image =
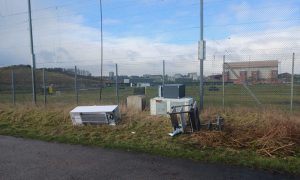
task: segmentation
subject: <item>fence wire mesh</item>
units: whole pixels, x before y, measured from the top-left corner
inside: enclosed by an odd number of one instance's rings
[[[37,0],[32,3],[34,7],[32,14],[34,33],[34,43],[37,67],[36,74],[37,104],[44,104],[44,87],[47,93],[47,104],[77,104],[77,98],[75,84],[75,65],[78,69],[77,76],[78,105],[97,104],[113,104],[117,102],[115,83],[115,64],[118,64],[119,75],[118,79],[120,103],[125,104],[127,96],[133,95],[134,85],[146,86],[146,95],[148,100],[158,95],[158,86],[162,85],[163,61],[165,59],[166,84],[180,83],[186,85],[186,96],[191,97],[199,102],[199,63],[197,54],[199,34],[199,1],[152,1],[145,5],[139,1],[130,0],[121,2],[111,1],[104,1],[104,50],[103,83],[100,82],[100,29],[99,25],[100,13],[97,5],[98,1],[91,0],[87,2],[77,1],[71,3],[61,2],[44,2],[44,6]],[[294,111],[300,110],[300,64],[299,57],[300,51],[299,2],[295,0],[273,0],[257,3],[250,1],[229,1],[207,0],[204,5],[204,16],[205,22],[204,31],[207,42],[204,66],[205,83],[204,102],[204,107],[247,107],[272,106],[289,110],[292,104]],[[31,64],[30,60],[28,40],[28,19],[26,11],[19,11],[6,3],[1,8],[0,47],[1,66],[0,71],[0,103],[7,104],[13,103],[13,92],[15,92],[15,100],[17,104],[32,103],[32,91],[31,66],[17,64]],[[78,15],[86,18],[84,22],[74,19]],[[12,85],[11,70],[14,70],[14,89]],[[45,69],[46,81],[44,86],[42,69]],[[294,67],[294,82],[292,90],[292,71]],[[90,9],[91,13],[87,13],[84,9]],[[102,86],[102,95],[100,101],[100,90]],[[293,58],[295,52],[294,66],[292,66]]]
[[[246,61],[241,64],[243,66],[245,62],[247,66],[240,70],[232,67],[238,76],[237,78],[230,72],[231,70],[225,68],[224,79],[224,86],[223,83],[223,56],[217,57],[210,60],[206,60],[206,65],[211,64],[215,71],[210,74],[205,76],[205,84],[204,103],[205,107],[223,107],[223,102],[225,107],[249,107],[272,106],[288,110],[291,108],[291,99],[292,97],[293,109],[297,111],[300,107],[300,83],[299,75],[294,75],[293,98],[291,93],[292,89],[291,78],[291,66],[292,60],[284,59],[284,63],[278,62],[278,73],[274,79],[264,78],[260,76],[272,77],[272,70],[267,71],[264,75],[265,68],[254,68],[247,65],[252,65],[258,61]],[[115,69],[111,68],[109,72],[115,75],[109,76],[106,72],[103,78],[102,97],[100,102],[100,90],[101,84],[99,76],[95,77],[83,67],[77,65],[77,86],[79,105],[110,104],[117,104],[116,82]],[[15,100],[17,104],[27,104],[32,102],[31,68],[28,66],[14,66],[1,69],[0,90],[0,97],[1,103],[6,104],[13,103],[13,96],[15,92]],[[69,68],[45,68],[45,84],[47,99],[47,104],[53,104],[57,103],[66,104],[76,104],[75,73],[75,69]],[[121,104],[126,104],[126,98],[131,95],[134,95],[134,89],[137,86],[146,86],[146,90],[145,94],[148,99],[158,96],[158,86],[162,86],[163,80],[162,70],[157,69],[155,74],[146,74],[139,76],[118,75],[119,96]],[[173,72],[171,66],[175,63],[166,61],[166,71],[165,84],[184,84],[186,88],[186,96],[190,97],[199,102],[199,80],[198,73],[194,72],[185,73]],[[44,96],[43,73],[42,69],[37,69],[36,74],[37,104],[44,104]],[[235,65],[235,59],[231,60],[230,56],[225,56],[225,64]],[[285,65],[287,68],[290,63],[290,71],[280,71]],[[121,68],[131,66],[127,64],[126,66],[119,65],[120,72],[127,72]],[[197,69],[199,62],[192,63]],[[12,70],[14,73],[14,87],[12,79]],[[155,64],[156,67],[163,67],[160,63]],[[247,78],[241,76],[246,72]],[[133,65],[132,68],[139,68],[139,66]],[[181,62],[176,65],[180,66]],[[297,62],[297,57],[294,61]]]

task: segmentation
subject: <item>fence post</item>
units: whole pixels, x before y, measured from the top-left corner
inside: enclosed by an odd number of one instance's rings
[[[290,111],[293,112],[293,103],[294,89],[294,65],[295,57],[295,53],[293,53],[292,60],[292,68],[291,83],[291,96],[290,107]]]
[[[12,94],[12,100],[14,106],[15,104],[15,83],[14,72],[12,69],[11,74],[11,80]]]
[[[223,55],[223,69],[222,84],[222,105],[224,111],[225,105],[225,55]]]
[[[75,66],[75,90],[76,102],[77,106],[79,101],[78,96],[78,92],[77,79],[77,66]]]
[[[101,34],[100,32],[101,38],[101,61],[100,82],[99,100],[99,103],[101,103],[102,97],[103,80],[103,17],[102,4],[102,0],[100,0],[100,30]]]
[[[46,85],[46,81],[45,68],[43,68],[43,85],[44,99],[44,103],[45,107],[47,103],[47,98]]]
[[[116,97],[119,113],[119,117],[121,120],[121,109],[119,108],[121,108],[119,104],[119,95],[118,80],[118,66],[116,63]]]
[[[118,65],[117,64],[115,65],[116,69],[116,79],[115,84],[116,82],[116,98],[117,104],[119,107],[119,96],[118,83]]]
[[[162,84],[164,87],[165,83],[165,60],[163,60],[163,73]]]

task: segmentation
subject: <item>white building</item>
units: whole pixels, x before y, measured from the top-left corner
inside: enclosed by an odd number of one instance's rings
[[[150,87],[150,83],[137,83],[136,87]]]
[[[241,62],[237,62],[225,63],[225,75],[224,73],[225,82],[232,82],[236,84],[240,84],[244,82],[259,83],[274,83],[278,82],[278,61],[276,60],[271,60],[269,61],[257,61]]]
[[[193,80],[198,80],[198,77],[196,72],[192,72],[194,73],[188,73],[188,77],[192,79]]]

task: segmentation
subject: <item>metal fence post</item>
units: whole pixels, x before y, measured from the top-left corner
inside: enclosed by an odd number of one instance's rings
[[[121,120],[121,113],[122,115],[119,102],[119,95],[118,80],[118,66],[116,63],[116,99],[118,107],[119,113],[119,117]]]
[[[12,102],[14,106],[15,104],[15,83],[14,72],[12,69],[11,74],[11,80],[12,94]]]
[[[293,53],[292,60],[292,68],[291,83],[291,96],[290,107],[290,111],[293,112],[293,103],[294,89],[294,65],[295,57],[295,53]]]
[[[43,85],[44,99],[44,103],[45,107],[47,103],[47,98],[46,85],[46,81],[45,68],[43,68]]]
[[[99,4],[100,6],[100,26],[101,24],[100,28],[101,32],[100,30],[101,34],[100,32],[101,36],[101,70],[100,74],[101,72],[100,79],[100,86],[99,97],[99,101],[101,104],[102,96],[103,76],[103,17],[102,4],[102,0],[100,0]]]
[[[164,87],[165,83],[165,60],[163,60],[163,73],[162,84]]]
[[[75,90],[76,102],[77,106],[79,101],[78,95],[78,91],[77,80],[77,66],[75,66]]]
[[[117,104],[119,107],[119,96],[118,83],[118,65],[117,64],[115,65],[116,69],[116,83],[115,81],[116,85],[116,98]]]
[[[222,105],[224,111],[225,105],[225,55],[223,55],[223,69],[222,84]]]

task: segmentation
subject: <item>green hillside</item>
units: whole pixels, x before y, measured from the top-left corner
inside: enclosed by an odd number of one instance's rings
[[[26,91],[31,89],[32,78],[31,77],[31,67],[28,65],[19,65],[15,66],[4,67],[0,68],[0,90],[9,90],[11,87],[11,79],[12,79],[11,75],[12,69],[14,72],[16,89],[18,89]],[[57,68],[55,69],[46,69],[46,84],[48,85],[53,84],[56,89],[74,89],[74,72],[66,71],[62,71]],[[95,77],[89,76],[78,75],[78,88],[95,88],[99,86],[99,78]],[[43,78],[43,74],[42,69],[36,69],[36,78],[37,88],[42,88]]]

